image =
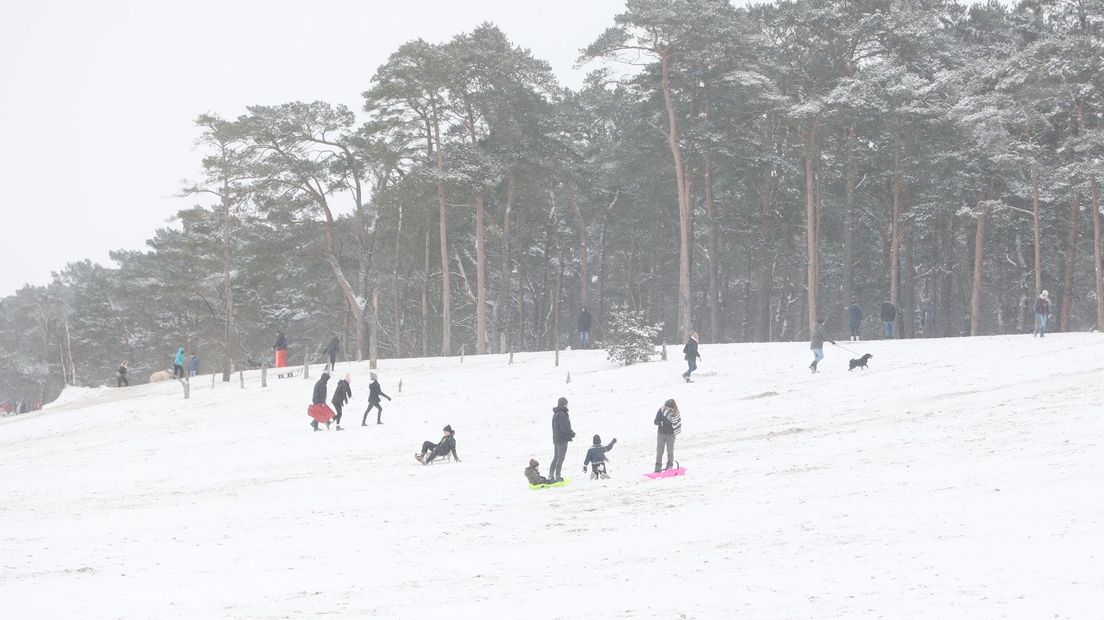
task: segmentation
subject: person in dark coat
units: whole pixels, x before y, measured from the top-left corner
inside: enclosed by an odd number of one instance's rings
[[[530,485],[536,485],[549,484],[555,482],[554,480],[550,480],[540,475],[539,470],[539,462],[531,458],[529,462],[529,466],[524,470],[524,474]]]
[[[312,405],[320,405],[326,408],[326,397],[328,386],[328,381],[330,377],[329,373],[323,372],[319,379],[314,386],[312,398]],[[314,419],[311,424],[315,431],[319,431],[318,420]],[[330,425],[330,422],[326,421],[327,429]]]
[[[702,358],[698,352],[698,332],[691,330],[689,338],[683,350],[684,358],[688,363],[688,370],[682,375],[687,382],[691,382],[691,374],[697,369],[697,360]]]
[[[934,305],[929,301],[925,301],[922,305],[921,313],[923,336],[926,338],[934,337],[934,330],[935,314]]]
[[[654,472],[660,472],[665,449],[667,456],[665,468],[670,470],[674,464],[674,449],[675,439],[682,431],[681,415],[676,403],[673,399],[668,399],[663,406],[658,410],[653,423],[658,427],[657,440],[657,451]]]
[[[881,313],[881,319],[883,323],[884,338],[894,338],[894,325],[897,313],[897,308],[891,301],[886,301],[882,304]]]
[[[196,354],[192,353],[189,359],[188,364],[188,377],[194,377],[198,375],[199,365],[199,359]]]
[[[548,478],[555,480],[562,480],[561,468],[566,456],[567,444],[574,438],[575,433],[572,429],[567,405],[569,401],[564,397],[560,397],[556,406],[553,410],[552,425],[554,449],[554,456],[551,463]]]
[[[324,351],[329,357],[329,370],[331,371],[334,369],[337,355],[340,350],[340,341],[338,336],[334,336],[333,338],[326,347]]]
[[[612,450],[617,441],[615,437],[608,445],[603,447],[600,436],[596,434],[593,437],[593,445],[587,452],[584,462],[583,472],[587,471],[588,464],[592,466],[593,478],[608,478],[606,470],[606,464],[607,460],[606,453]]]
[[[124,360],[119,367],[118,372],[117,387],[121,387],[129,385],[127,377],[128,367],[128,362]]]
[[[848,323],[850,330],[850,341],[860,341],[860,328],[863,315],[862,310],[853,297],[848,308]]]
[[[591,326],[592,324],[591,317],[585,306],[583,307],[578,319],[578,327],[580,339],[580,347],[585,348],[589,347]]]
[[[282,368],[286,366],[286,361],[288,344],[285,334],[279,331],[273,348],[274,352],[274,367],[278,368]]]
[[[1048,290],[1043,290],[1037,299],[1035,305],[1035,314],[1036,318],[1034,335],[1040,337],[1045,337],[1046,327],[1051,310]]]
[[[342,409],[352,396],[350,375],[346,374],[344,378],[339,381],[331,399],[331,403],[334,407],[336,413],[335,422],[337,431],[344,430],[340,425],[342,414]]]
[[[456,450],[455,432],[450,425],[446,425],[443,429],[444,435],[438,443],[427,441],[423,442],[421,452],[414,455],[416,459],[424,464],[428,464],[436,458],[440,456],[444,456],[451,453],[453,460],[460,462]]]
[[[817,367],[819,361],[823,359],[823,343],[827,340],[835,345],[835,342],[826,337],[824,327],[824,319],[818,319],[811,338],[810,348],[813,352],[814,356],[814,360],[809,366],[813,373],[818,372]]]
[[[377,409],[377,424],[382,424],[381,418],[382,410],[380,403],[381,396],[391,402],[391,397],[383,393],[377,379],[377,374],[371,371],[370,376],[371,382],[369,386],[369,393],[368,406],[365,411],[362,420],[362,426],[367,426],[366,421],[369,413],[373,407]]]

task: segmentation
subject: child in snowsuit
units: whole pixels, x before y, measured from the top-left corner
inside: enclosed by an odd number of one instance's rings
[[[336,424],[336,430],[340,431],[344,429],[340,425],[343,405],[347,403],[352,395],[350,383],[351,381],[350,374],[346,374],[344,378],[338,382],[333,395],[331,399],[331,403],[334,407],[336,414],[335,420]]]
[[[391,401],[391,397],[382,392],[375,372],[371,372],[370,375],[371,382],[369,386],[370,391],[369,396],[369,403],[362,418],[362,426],[367,426],[366,421],[369,413],[374,406],[377,410],[377,424],[382,424],[381,418],[382,410],[380,403],[381,396]]]
[[[593,446],[588,450],[585,458],[583,471],[586,472],[588,464],[592,464],[592,479],[602,478],[607,480],[606,464],[607,460],[606,453],[612,449],[616,443],[616,437],[606,446],[601,445],[601,437],[597,434],[593,436]]]
[[[523,471],[530,485],[534,485],[549,484],[557,481],[555,480],[551,480],[540,475],[539,470],[539,465],[538,461],[534,459],[530,459],[529,466]]]
[[[456,450],[456,444],[454,436],[454,432],[451,425],[447,425],[442,429],[445,434],[439,442],[435,444],[429,441],[423,442],[421,453],[414,455],[416,459],[424,464],[428,464],[437,457],[446,455],[451,453],[453,460],[460,462]]]

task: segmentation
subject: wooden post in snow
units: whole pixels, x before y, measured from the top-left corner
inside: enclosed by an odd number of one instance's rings
[[[267,368],[268,370],[267,364],[262,364],[261,375],[261,387],[263,388],[267,387]]]

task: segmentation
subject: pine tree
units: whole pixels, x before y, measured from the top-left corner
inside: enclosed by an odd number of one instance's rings
[[[607,328],[608,340],[606,344],[608,359],[619,361],[625,365],[649,361],[655,353],[655,341],[663,325],[648,323],[644,311],[633,309],[627,306],[620,306],[611,311]]]

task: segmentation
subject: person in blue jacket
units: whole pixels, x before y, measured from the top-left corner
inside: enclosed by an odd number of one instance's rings
[[[606,453],[612,449],[617,441],[615,437],[607,446],[602,446],[602,441],[600,435],[593,435],[593,446],[587,451],[584,463],[583,471],[586,472],[589,464],[591,466],[592,478],[600,478],[604,479],[608,478],[606,470],[606,464],[607,460]]]
[[[188,373],[189,377],[194,377],[198,375],[199,365],[199,360],[196,354],[192,353],[189,360],[188,365]]]

